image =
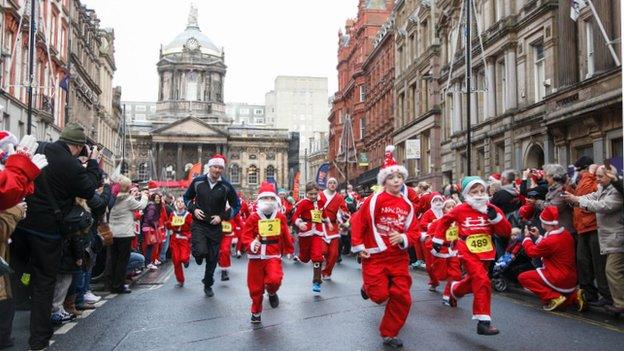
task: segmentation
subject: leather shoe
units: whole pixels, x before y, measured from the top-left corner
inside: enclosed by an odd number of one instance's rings
[[[209,297],[213,297],[214,295],[213,289],[210,287],[204,287],[204,291],[206,296]]]

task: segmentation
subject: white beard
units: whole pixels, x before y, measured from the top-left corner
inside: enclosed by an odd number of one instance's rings
[[[277,208],[277,203],[274,201],[261,200],[263,201],[258,201],[257,205],[258,211],[266,215],[269,215],[273,213]]]
[[[433,205],[432,203],[431,208],[431,209],[434,214],[438,219],[442,217],[443,215],[443,204],[437,205]]]
[[[466,203],[468,203],[471,207],[477,211],[482,213],[487,214],[487,205],[489,201],[489,197],[487,196],[479,197],[475,197],[468,195],[467,194],[464,198]]]

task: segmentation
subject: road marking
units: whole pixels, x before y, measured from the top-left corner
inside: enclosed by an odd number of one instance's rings
[[[84,319],[86,318],[96,310],[84,310],[81,316],[76,317],[80,319]]]
[[[109,300],[102,300],[98,302],[93,305],[97,308],[99,308],[107,302]]]
[[[54,334],[59,335],[65,334],[71,330],[77,323],[75,322],[70,322],[64,325],[54,332]]]
[[[117,297],[118,294],[113,294],[111,293],[104,297],[104,299],[108,299],[106,300],[112,299],[116,297]]]

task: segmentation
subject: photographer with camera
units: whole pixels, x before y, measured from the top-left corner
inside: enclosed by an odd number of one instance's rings
[[[45,154],[49,164],[35,182],[35,192],[27,198],[28,216],[19,223],[12,238],[11,251],[11,263],[19,278],[28,264],[32,269],[30,283],[33,293],[30,320],[30,348],[36,350],[46,348],[53,333],[52,324],[50,319],[55,285],[60,263],[62,237],[68,232],[72,220],[71,215],[75,213],[75,197],[90,199],[100,184],[100,173],[98,163],[100,153],[97,147],[86,146],[86,136],[83,126],[70,122],[63,130],[59,140],[51,143],[40,143],[37,152]],[[82,153],[89,156],[84,168],[77,157]],[[20,291],[16,289],[18,296]]]

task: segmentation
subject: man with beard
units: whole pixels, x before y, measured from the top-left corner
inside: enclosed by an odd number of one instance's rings
[[[192,236],[191,243],[192,253],[199,265],[206,259],[205,273],[202,281],[204,285],[204,291],[207,297],[215,296],[212,287],[214,280],[214,273],[218,260],[220,246],[223,236],[221,222],[232,219],[238,212],[240,208],[240,202],[234,187],[221,176],[225,167],[225,157],[221,155],[215,155],[208,162],[208,173],[204,175],[194,178],[183,197],[188,210],[193,214],[193,220],[191,228]],[[229,202],[230,208],[225,208]]]
[[[292,254],[294,250],[292,238],[288,226],[288,221],[280,209],[280,201],[271,183],[263,182],[258,192],[257,211],[250,214],[245,224],[241,238],[244,247],[248,248],[248,267],[247,284],[252,301],[251,314],[251,323],[257,324],[261,322],[262,302],[265,288],[268,294],[270,306],[276,309],[280,303],[277,292],[281,284],[283,273],[281,262],[281,254]]]
[[[457,304],[456,300],[470,293],[474,293],[473,310],[473,319],[478,320],[477,335],[495,335],[499,333],[498,329],[491,325],[491,315],[490,311],[491,297],[491,284],[488,274],[490,264],[495,258],[495,250],[492,238],[495,233],[506,238],[510,236],[511,226],[500,209],[489,203],[489,198],[487,194],[486,184],[480,177],[474,176],[462,178],[462,193],[466,202],[459,205],[439,219],[434,233],[433,246],[435,251],[440,252],[443,245],[448,247],[449,243],[446,239],[446,231],[454,222],[458,225],[459,235],[456,245],[462,265],[467,274],[461,281],[452,283],[450,291],[450,305]]]

